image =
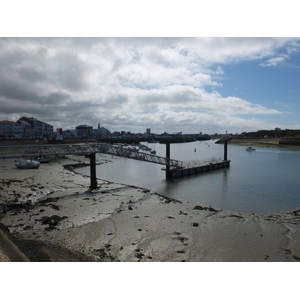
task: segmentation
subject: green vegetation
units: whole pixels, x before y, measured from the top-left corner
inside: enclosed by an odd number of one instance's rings
[[[247,138],[265,138],[266,136],[269,138],[280,138],[284,137],[289,138],[287,137],[293,138],[291,137],[295,138],[299,137],[300,139],[300,129],[298,130],[284,129],[286,130],[260,130],[256,132],[243,132],[241,135]]]

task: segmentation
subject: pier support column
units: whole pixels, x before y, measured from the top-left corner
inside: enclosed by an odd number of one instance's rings
[[[227,161],[227,139],[225,139],[224,142],[224,160]]]
[[[96,153],[94,152],[95,153],[90,153],[90,185],[90,189],[97,189],[97,185],[96,170]]]
[[[172,176],[170,170],[170,165],[169,161],[170,157],[170,144],[168,141],[166,144],[166,178],[171,178]]]

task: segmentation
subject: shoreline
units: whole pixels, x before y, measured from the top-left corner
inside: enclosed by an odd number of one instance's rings
[[[227,142],[231,145],[246,146],[260,147],[275,148],[288,150],[295,151],[300,151],[300,146],[295,145],[291,145],[279,144],[279,138],[255,138],[235,139],[233,138]]]
[[[212,261],[244,262],[249,261],[300,261],[300,250],[298,246],[300,242],[300,210],[263,216],[255,214],[230,212],[188,203],[182,203],[142,188],[97,179],[99,189],[90,191],[88,187],[90,179],[71,169],[67,169],[63,166],[89,163],[89,160],[78,156],[68,156],[68,158],[47,164],[42,164],[38,170],[19,170],[14,167],[13,160],[1,160],[1,184],[0,195],[3,203],[3,199],[11,205],[8,210],[0,214],[0,221],[16,239],[18,247],[33,261],[86,261],[155,262],[166,261],[170,262],[183,261],[189,262]],[[97,163],[105,163],[111,161],[113,157],[103,154],[97,159]]]

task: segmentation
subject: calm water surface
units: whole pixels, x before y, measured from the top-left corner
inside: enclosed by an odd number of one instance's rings
[[[263,148],[257,147],[255,152],[245,151],[245,146],[228,145],[228,157],[231,161],[230,168],[218,170],[192,176],[165,180],[165,172],[160,169],[164,166],[155,164],[123,158],[119,158],[112,162],[97,166],[97,177],[102,179],[146,188],[158,193],[186,202],[195,203],[230,211],[266,214],[297,209],[300,205],[300,151],[290,151],[273,148]],[[171,144],[171,158],[186,161],[200,160],[224,156],[224,146],[210,141],[198,141],[193,143]],[[158,156],[165,156],[165,145],[143,143],[156,150]],[[78,171],[89,176],[89,168],[83,168]]]

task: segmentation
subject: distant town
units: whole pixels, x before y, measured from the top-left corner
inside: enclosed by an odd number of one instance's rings
[[[84,139],[89,140],[114,141],[115,140],[145,140],[150,141],[164,139],[168,139],[177,140],[182,142],[196,140],[208,140],[212,138],[220,139],[224,137],[244,138],[289,137],[300,137],[300,130],[293,130],[277,128],[273,130],[262,130],[255,132],[244,132],[240,134],[225,133],[221,134],[215,133],[210,135],[202,132],[191,134],[184,134],[180,132],[176,133],[169,133],[165,132],[160,134],[151,133],[151,128],[147,128],[144,133],[134,133],[123,131],[119,132],[117,131],[113,132],[103,127],[101,127],[99,122],[96,128],[86,125],[79,125],[74,129],[64,130],[58,127],[55,131],[53,126],[49,124],[32,117],[21,117],[17,122],[5,120],[0,121],[0,140],[18,140],[22,139],[27,140],[29,139],[41,142],[56,142],[80,140]]]
[[[74,129],[64,130],[61,128],[57,128],[55,132],[53,126],[37,119],[34,118],[22,117],[17,121],[0,121],[0,139],[4,140],[9,139],[29,139],[53,141],[59,141],[75,139],[98,139],[102,140],[119,139],[148,139],[171,138],[200,139],[210,139],[211,137],[207,134],[202,134],[202,132],[194,134],[170,133],[155,134],[151,132],[151,128],[147,128],[144,133],[134,133],[123,131],[118,132],[118,131],[113,132],[101,126],[99,122],[96,129],[88,125],[79,125]]]

